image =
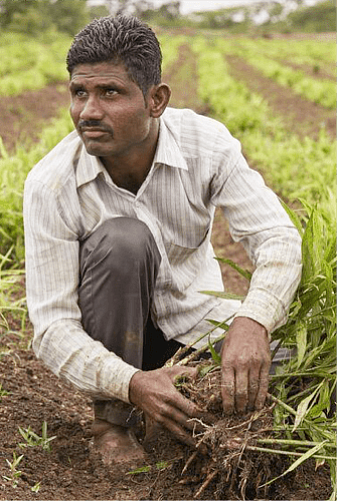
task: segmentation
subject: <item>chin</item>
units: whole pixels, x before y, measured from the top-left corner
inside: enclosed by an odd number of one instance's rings
[[[103,145],[98,144],[94,144],[91,142],[85,142],[83,141],[85,147],[88,154],[94,156],[100,157],[101,156],[106,156],[107,154],[106,149],[101,146]]]

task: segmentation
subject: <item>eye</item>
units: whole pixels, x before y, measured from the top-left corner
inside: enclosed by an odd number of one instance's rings
[[[113,88],[108,88],[106,89],[105,90],[105,94],[107,97],[111,97],[115,95],[117,92],[117,90]]]
[[[73,91],[73,95],[79,98],[82,98],[86,96],[86,91],[82,89],[74,89]]]

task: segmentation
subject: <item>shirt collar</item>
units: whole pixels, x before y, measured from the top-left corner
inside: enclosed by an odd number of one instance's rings
[[[81,146],[78,151],[77,155],[74,159],[74,163],[76,170],[76,179],[77,187],[79,187],[94,180],[100,173],[104,172],[104,167],[99,158],[88,154],[81,139]]]
[[[176,168],[180,168],[184,170],[188,170],[188,166],[182,154],[178,144],[178,138],[179,134],[175,134],[167,125],[162,117],[160,119],[160,128],[158,142],[153,164],[164,164]],[[76,173],[77,187],[79,187],[94,180],[100,173],[104,172],[104,167],[99,158],[88,154],[81,140],[81,146],[77,151],[74,161],[76,168]]]
[[[162,116],[160,119],[160,130],[157,147],[154,159],[154,164],[164,164],[172,167],[179,168],[184,170],[188,170],[187,164],[182,154],[178,144],[178,140],[179,134],[175,134],[168,126]]]

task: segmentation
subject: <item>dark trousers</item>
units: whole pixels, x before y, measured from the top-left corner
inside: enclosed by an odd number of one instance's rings
[[[154,327],[150,314],[150,309],[161,258],[157,246],[149,229],[144,223],[136,219],[125,217],[118,217],[105,222],[89,237],[80,246],[80,262],[81,272],[79,294],[79,303],[82,314],[82,323],[85,330],[91,337],[102,342],[105,347],[133,366],[145,370],[151,370],[162,366],[177,350],[182,345],[174,340],[166,341],[162,332]],[[109,401],[95,401],[95,416],[113,423],[126,426],[133,424],[132,406],[116,399]]]

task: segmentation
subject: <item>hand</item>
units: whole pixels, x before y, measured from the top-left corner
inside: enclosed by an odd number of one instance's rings
[[[222,360],[222,391],[223,409],[226,414],[230,414],[235,411],[242,413],[256,409],[257,410],[261,409],[264,404],[268,390],[269,372],[271,361],[268,332],[262,325],[251,319],[242,317],[236,317],[230,327],[223,344],[221,356]]]
[[[194,403],[186,398],[175,388],[174,384],[176,377],[185,374],[195,377],[198,369],[175,366],[168,368],[162,368],[151,371],[138,371],[131,379],[129,389],[129,397],[131,402],[144,411],[147,421],[157,424],[157,423],[171,432],[181,441],[190,446],[194,447],[196,444],[191,434],[186,430],[200,429],[200,424],[190,420],[196,418],[200,419],[206,416]]]

